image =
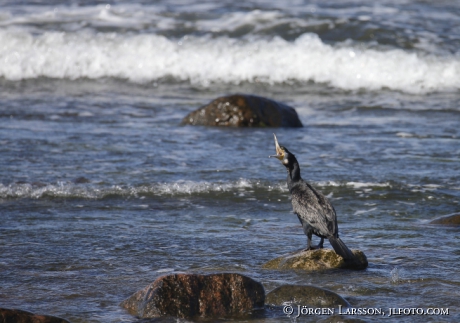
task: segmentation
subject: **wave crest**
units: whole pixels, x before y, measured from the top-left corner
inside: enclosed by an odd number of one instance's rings
[[[156,183],[133,186],[134,185],[118,185],[86,184],[76,184],[72,182],[59,182],[54,184],[36,183],[14,183],[7,185],[0,184],[0,199],[21,199],[28,198],[32,199],[53,198],[66,198],[101,199],[112,197],[120,197],[124,198],[148,196],[178,196],[223,193],[231,193],[252,192],[257,191],[265,193],[274,191],[284,193],[288,193],[285,181],[274,183],[265,182],[242,178],[238,180],[226,182],[190,181],[181,181],[166,183]],[[320,188],[325,187],[350,187],[353,189],[357,189],[379,187],[386,187],[391,188],[391,184],[387,183],[347,182],[345,183],[330,181],[318,182],[313,185]]]
[[[31,183],[15,183],[7,185],[0,184],[0,198],[5,199],[16,199],[29,198],[33,199],[48,198],[72,198],[95,199],[101,199],[113,196],[128,197],[175,195],[182,195],[203,194],[219,192],[235,192],[258,189],[263,189],[269,191],[277,190],[280,191],[287,191],[284,184],[269,185],[258,181],[243,179],[232,182],[205,182],[181,181],[170,183],[156,183],[148,185],[141,185],[137,186],[123,185],[100,186],[92,184],[76,184],[69,182],[60,182],[56,184]]]
[[[350,45],[334,46],[323,43],[316,34],[304,34],[292,42],[276,37],[270,40],[264,39],[241,40],[225,37],[185,37],[177,41],[155,34],[123,35],[115,33],[68,32],[46,32],[37,36],[24,31],[1,30],[0,35],[0,62],[0,76],[12,81],[43,77],[72,80],[82,78],[96,79],[101,78],[118,78],[136,82],[149,82],[167,78],[208,86],[213,83],[265,82],[269,84],[312,81],[327,84],[345,90],[367,89],[376,90],[384,88],[416,93],[456,90],[460,89],[460,58],[454,55],[446,56],[424,55],[397,49],[383,51],[357,48]]]

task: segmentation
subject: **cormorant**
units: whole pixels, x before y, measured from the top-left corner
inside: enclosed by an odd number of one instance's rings
[[[269,157],[277,157],[286,168],[288,173],[287,180],[287,185],[292,198],[293,211],[297,216],[302,225],[304,233],[307,235],[307,250],[323,248],[324,238],[328,239],[336,253],[344,258],[345,261],[350,261],[354,259],[354,255],[339,237],[338,228],[335,209],[326,197],[301,178],[299,165],[295,156],[284,147],[279,145],[275,133],[274,135],[275,145],[277,154]],[[320,243],[316,246],[311,246],[312,233],[321,238]]]

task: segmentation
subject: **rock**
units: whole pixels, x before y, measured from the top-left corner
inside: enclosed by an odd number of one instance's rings
[[[346,300],[339,295],[331,291],[317,287],[311,286],[284,285],[276,288],[267,294],[266,299],[266,304],[280,306],[286,303],[290,303],[303,306],[314,307],[337,307],[340,305],[344,307],[349,307],[350,305]]]
[[[6,309],[0,308],[0,322],[3,323],[70,323],[66,320],[61,318],[47,315],[39,315],[31,313],[26,311],[15,309]]]
[[[190,113],[182,120],[181,125],[188,125],[219,126],[244,127],[303,127],[294,108],[286,105],[266,98],[251,95],[247,95],[235,94],[237,95],[226,96],[218,98],[206,105]]]
[[[450,226],[460,226],[460,213],[455,213],[457,214],[452,214],[437,218],[429,222],[429,224],[436,224]]]
[[[368,264],[367,258],[363,252],[359,250],[352,250],[353,253],[356,259],[354,263],[345,262],[343,258],[330,249],[319,249],[313,250],[303,251],[287,254],[271,260],[264,264],[262,268],[271,269],[297,269],[311,271],[317,270],[345,268],[348,269],[357,269],[359,270],[367,268]]]
[[[75,181],[72,181],[76,184],[81,184],[90,183],[90,180],[82,176],[80,177],[79,177],[73,180]]]
[[[120,304],[132,314],[142,318],[151,318],[163,316],[172,316],[182,318],[189,318],[204,317],[208,318],[235,317],[249,315],[254,310],[264,308],[265,293],[263,286],[259,283],[243,275],[230,273],[222,274],[201,275],[195,274],[174,274],[160,277],[143,289],[137,292]]]

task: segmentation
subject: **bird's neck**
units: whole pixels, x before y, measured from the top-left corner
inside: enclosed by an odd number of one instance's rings
[[[287,169],[288,173],[287,180],[288,187],[290,190],[292,186],[297,182],[301,180],[300,169],[300,168],[298,163],[296,159]]]

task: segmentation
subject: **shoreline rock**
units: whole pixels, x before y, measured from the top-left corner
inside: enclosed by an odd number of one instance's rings
[[[232,127],[303,127],[301,122],[295,109],[282,103],[262,97],[251,95],[236,94],[234,95],[220,97],[190,113],[182,120],[181,125],[221,126]]]
[[[345,307],[350,307],[349,302],[339,295],[331,291],[321,288],[309,285],[282,285],[267,293],[266,298],[266,304],[269,305],[281,306],[287,303],[304,306],[321,308],[322,307],[338,307],[339,305]]]
[[[0,322],[5,323],[71,323],[67,320],[49,315],[40,315],[25,311],[17,309],[8,309],[0,308]]]
[[[460,213],[453,213],[455,214],[451,214],[436,218],[430,221],[429,224],[441,225],[448,226],[460,226]]]
[[[229,273],[204,275],[192,274],[173,274],[160,277],[144,288],[135,293],[120,304],[132,314],[141,318],[152,318],[166,316],[185,318],[225,318],[251,315],[252,311],[264,308],[265,292],[262,284],[248,277],[239,274]]]
[[[335,253],[333,249],[319,249],[315,250],[309,250],[307,251],[303,250],[292,253],[286,254],[271,260],[264,264],[261,268],[268,269],[278,269],[283,270],[294,269],[310,271],[330,269],[349,269],[362,270],[368,267],[368,263],[367,258],[363,252],[359,250],[352,250],[352,251],[356,258],[354,262],[345,262],[343,258]]]

